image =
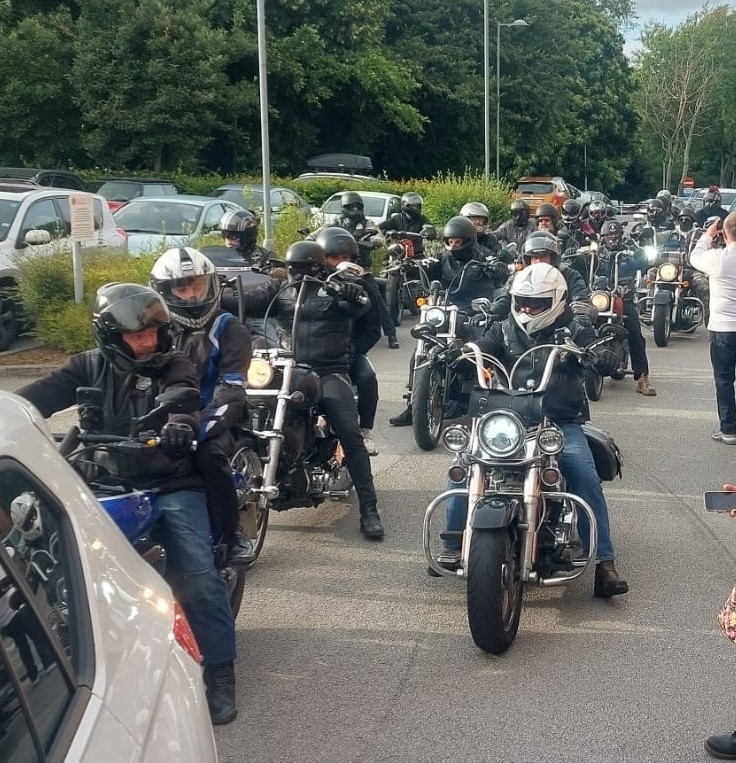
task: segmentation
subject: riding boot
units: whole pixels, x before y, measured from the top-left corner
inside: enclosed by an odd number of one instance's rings
[[[609,598],[613,596],[627,593],[629,589],[626,581],[618,575],[613,560],[601,561],[595,568],[594,596],[601,598]]]
[[[388,337],[388,345],[390,349],[399,349],[400,346],[397,338],[395,334]]]
[[[384,529],[375,504],[370,504],[360,507],[360,531],[366,538],[376,540],[382,540],[384,536]]]
[[[237,710],[235,696],[235,686],[234,665],[232,661],[213,665],[204,666],[204,678],[206,689],[206,696],[212,724],[221,725],[231,723],[237,717]]]
[[[636,392],[641,394],[645,396],[656,396],[656,390],[651,384],[647,375],[642,375],[637,381],[637,385]]]
[[[412,412],[411,407],[412,406],[408,405],[405,410],[396,416],[389,419],[389,423],[393,426],[412,426]]]
[[[227,538],[227,563],[233,566],[251,564],[255,559],[253,544],[240,527],[237,530],[229,534]]]

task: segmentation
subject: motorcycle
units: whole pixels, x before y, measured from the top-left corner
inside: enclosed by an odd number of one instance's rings
[[[466,579],[468,623],[473,640],[481,650],[498,655],[511,647],[519,627],[525,585],[560,586],[580,577],[596,558],[597,523],[592,507],[582,498],[567,491],[560,467],[560,455],[564,446],[564,433],[543,415],[542,403],[556,364],[568,353],[584,359],[590,353],[571,342],[567,330],[561,329],[555,339],[556,343],[530,348],[508,372],[498,359],[483,354],[474,343],[463,346],[463,356],[476,367],[476,386],[470,408],[471,426],[455,425],[444,430],[443,440],[446,448],[455,454],[449,473],[450,480],[463,486],[443,491],[428,504],[423,521],[423,550],[431,571],[435,576],[460,577]],[[459,539],[462,549],[457,568],[443,566],[433,548],[432,519],[436,511],[450,499],[467,501],[468,510],[464,530],[440,532],[442,540]],[[592,449],[599,477],[609,481],[621,472],[621,455],[609,435],[587,423],[582,426]],[[538,387],[531,389],[514,381],[517,371],[533,352],[549,352]],[[583,556],[578,529],[578,517],[582,511],[589,523],[587,555]]]
[[[691,284],[686,271],[686,254],[680,238],[675,235],[670,237],[669,241],[674,243],[665,246],[658,255],[658,259],[665,260],[649,270],[645,281],[646,289],[639,302],[639,317],[643,325],[651,327],[656,345],[660,347],[666,347],[670,340],[672,331],[680,331],[690,335],[704,322],[705,308],[701,300],[692,293]]]
[[[155,430],[165,423],[168,413],[193,412],[201,409],[201,396],[198,389],[173,388],[156,397],[156,407],[144,416],[134,420],[129,437],[84,431],[75,425],[64,436],[59,445],[59,451],[93,491],[98,500],[141,556],[163,575],[166,568],[166,552],[157,537],[157,529],[164,514],[158,505],[158,491],[154,489],[137,489],[124,479],[112,474],[104,468],[105,453],[122,457],[140,458],[160,444]],[[232,567],[227,564],[227,545],[221,532],[211,530],[213,560],[216,570],[227,586],[232,613],[236,617],[242,601],[246,568],[242,566]],[[243,513],[254,513],[255,505],[251,491],[252,485],[245,483],[242,473],[233,472]],[[77,389],[77,402],[81,405],[102,407],[102,392],[99,388],[81,387]]]

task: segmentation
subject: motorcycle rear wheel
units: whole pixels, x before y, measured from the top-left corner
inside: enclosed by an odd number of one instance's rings
[[[443,376],[437,367],[430,365],[415,371],[411,398],[412,412],[412,425],[416,443],[422,449],[428,451],[434,450],[440,438],[444,418],[443,403]]]
[[[468,622],[473,640],[480,649],[491,654],[501,654],[511,646],[518,632],[523,594],[523,583],[520,577],[520,540],[513,535],[510,527],[488,530],[473,530],[469,554],[467,574],[467,604]]]
[[[231,467],[243,476],[243,484],[237,488],[238,500],[243,524],[249,538],[252,542],[255,556],[254,561],[248,567],[252,566],[262,549],[265,539],[268,524],[269,512],[268,503],[261,494],[252,493],[251,489],[262,480],[262,466],[260,458],[249,443],[238,443],[235,452],[230,461]]]
[[[661,305],[654,305],[652,317],[652,326],[655,344],[659,347],[666,347],[669,343],[671,332],[671,318],[669,306]]]
[[[584,380],[587,397],[592,401],[599,401],[602,395],[604,377],[597,371],[591,368],[587,368],[585,372]]]
[[[386,287],[386,302],[389,314],[395,326],[400,326],[402,321],[403,313],[403,307],[401,301],[401,288],[400,279],[397,275],[393,274],[388,276]]]

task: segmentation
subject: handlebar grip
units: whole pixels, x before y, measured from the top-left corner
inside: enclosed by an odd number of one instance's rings
[[[73,425],[67,432],[59,445],[59,454],[65,457],[71,453],[79,442],[80,429],[77,425]]]

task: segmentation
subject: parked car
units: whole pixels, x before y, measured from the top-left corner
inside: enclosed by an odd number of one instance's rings
[[[46,254],[71,246],[70,190],[31,187],[0,182],[0,350],[6,350],[17,336],[21,328],[18,305],[9,291],[16,286],[18,256]],[[126,251],[126,235],[117,229],[115,222],[104,198],[93,194],[94,235],[81,241],[82,247],[106,247],[113,251]]]
[[[142,196],[166,196],[177,195],[179,191],[175,184],[165,179],[147,178],[124,178],[109,178],[100,185],[96,192],[107,199],[109,208],[113,212],[132,199]]]
[[[559,208],[566,200],[578,198],[581,194],[579,190],[565,181],[562,177],[541,176],[523,177],[518,180],[512,192],[512,200],[521,199],[529,203],[532,214],[540,203],[550,203]]]
[[[307,182],[321,180],[337,180],[364,185],[368,183],[385,182],[380,179],[369,176],[339,172],[306,172],[299,175],[295,180],[302,182]]]
[[[70,761],[96,763],[109,757],[145,763],[174,759],[183,763],[216,763],[217,756],[202,680],[199,651],[185,616],[165,581],[139,556],[76,473],[59,454],[46,422],[27,401],[4,391],[0,395],[0,571],[0,593],[17,613],[0,630],[0,758],[4,761]]]
[[[63,170],[52,169],[20,168],[0,167],[0,177],[5,178],[14,178],[28,180],[44,187],[54,187],[67,188],[75,190],[86,191],[87,187],[85,183],[82,179],[70,172]]]
[[[696,189],[687,202],[696,212],[703,207],[704,198],[706,194],[711,188],[708,187]],[[722,198],[721,205],[724,209],[730,209],[736,199],[736,188],[713,188],[720,193]]]
[[[218,198],[230,201],[255,212],[262,212],[264,205],[263,188],[262,184],[239,184],[228,184],[221,186],[215,190],[214,195]],[[271,208],[271,215],[274,220],[279,217],[287,206],[294,206],[299,208],[305,216],[311,215],[313,210],[307,201],[290,189],[283,187],[278,186],[270,188]]]
[[[367,219],[375,226],[384,221],[393,214],[401,212],[401,203],[400,196],[393,194],[369,191],[360,191],[359,193],[364,203],[364,213]],[[313,216],[312,223],[316,228],[333,224],[341,216],[341,197],[343,192],[337,192],[327,199],[318,212]]]
[[[127,233],[128,252],[136,256],[147,253],[153,253],[168,247],[196,245],[200,237],[209,233],[219,231],[219,223],[225,212],[242,209],[243,205],[224,200],[205,196],[185,195],[150,197],[144,196],[133,199],[116,211],[113,215],[116,224]]]

